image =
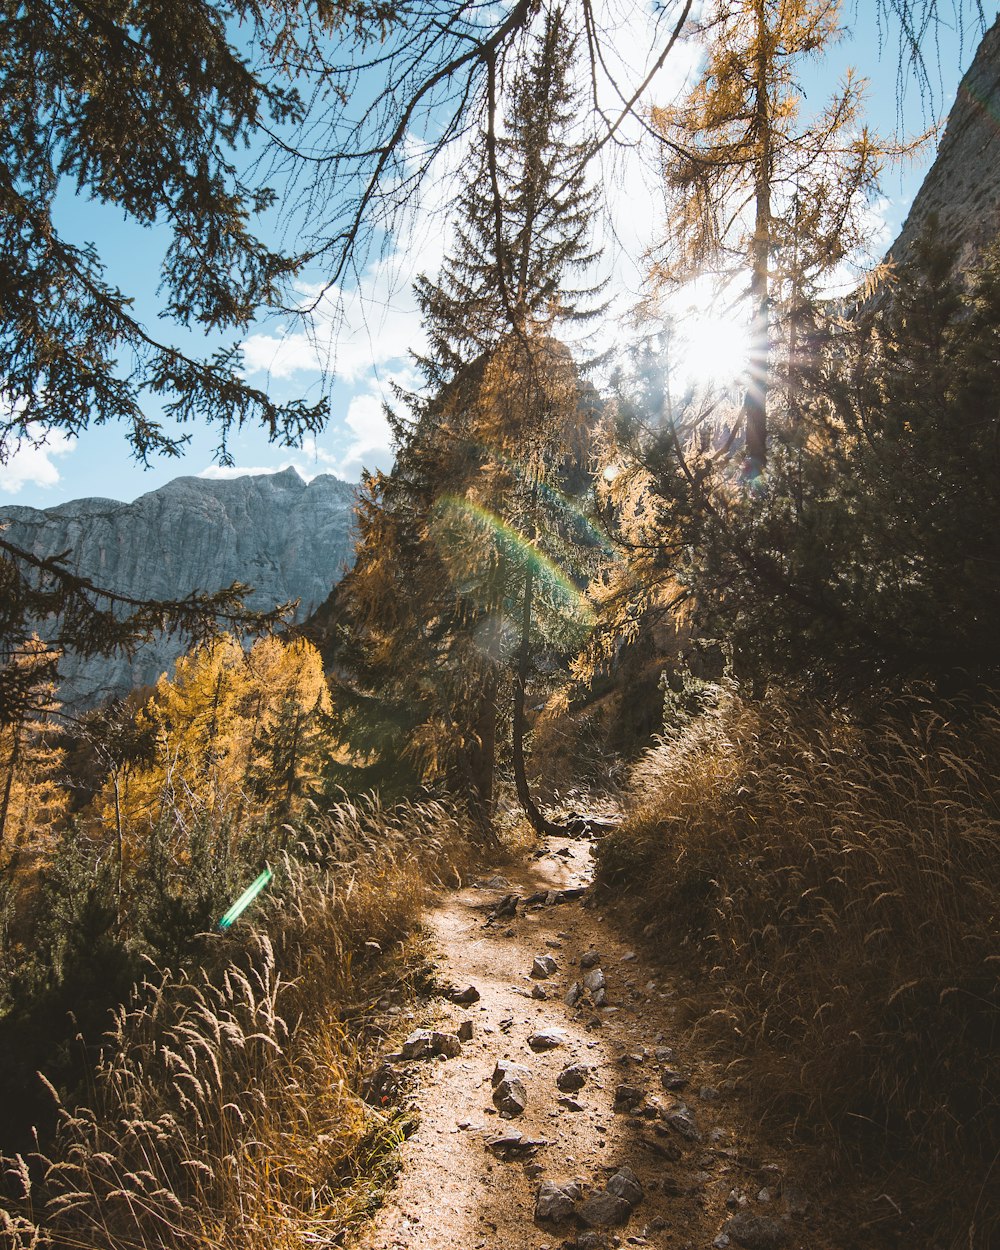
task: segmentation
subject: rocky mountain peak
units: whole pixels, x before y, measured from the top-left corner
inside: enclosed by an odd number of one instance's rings
[[[41,510],[7,505],[0,512],[9,540],[39,556],[70,550],[70,566],[97,584],[139,598],[180,598],[194,591],[214,591],[238,580],[255,588],[247,603],[254,608],[271,610],[276,604],[298,599],[297,621],[305,619],[323,600],[353,561],[355,486],[325,474],[306,482],[293,467],[277,473],[222,479],[182,476],[130,503],[88,497]],[[79,710],[157,680],[186,648],[185,639],[162,637],[141,648],[132,659],[122,656],[86,659],[68,654],[61,663],[63,702]]]

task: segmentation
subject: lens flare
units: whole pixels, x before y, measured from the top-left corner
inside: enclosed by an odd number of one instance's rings
[[[218,921],[218,928],[223,931],[229,928],[249,906],[273,878],[273,874],[271,868],[266,868],[245,891],[239,897],[231,907]]]
[[[512,562],[531,569],[541,588],[548,592],[567,612],[577,617],[589,628],[596,622],[596,615],[585,595],[553,560],[499,516],[483,506],[464,498],[452,495],[441,496],[436,506],[437,514],[446,522],[456,522],[461,526],[474,526],[489,533],[499,548]]]

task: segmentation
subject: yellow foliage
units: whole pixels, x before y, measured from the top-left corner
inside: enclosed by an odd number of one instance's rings
[[[322,724],[332,707],[319,653],[304,639],[286,643],[274,637],[259,640],[247,655],[236,640],[227,636],[200,647],[176,662],[174,677],[161,676],[155,695],[139,715],[139,728],[151,727],[156,742],[154,763],[107,780],[96,807],[103,821],[136,831],[152,828],[165,818],[182,823],[207,816],[216,824],[256,815],[288,820],[319,781],[323,763],[334,747]]]
[[[35,670],[40,671],[52,657],[46,646],[36,636],[25,644],[23,651],[12,663],[23,673],[28,693],[22,718],[0,728],[0,845],[5,863],[13,852],[26,851],[34,857],[44,853],[68,805],[67,790],[58,780],[65,751],[53,744],[54,715],[59,708],[51,681],[32,678]]]

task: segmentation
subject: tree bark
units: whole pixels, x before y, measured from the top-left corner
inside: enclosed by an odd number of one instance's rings
[[[530,657],[530,631],[532,615],[534,573],[529,562],[525,573],[524,596],[521,635],[513,683],[512,746],[515,786],[518,799],[533,829],[540,835],[558,835],[566,832],[561,827],[548,820],[533,801],[526,775],[524,753],[524,740],[526,724],[525,709],[526,683]]]
[[[772,142],[768,84],[770,52],[765,0],[755,0],[756,46],[755,99],[754,103],[757,156],[755,176],[755,214],[754,235],[751,247],[751,293],[752,314],[749,361],[749,380],[743,404],[745,426],[746,474],[750,482],[761,476],[767,464],[767,400],[769,380],[769,279],[772,225],[770,206]]]

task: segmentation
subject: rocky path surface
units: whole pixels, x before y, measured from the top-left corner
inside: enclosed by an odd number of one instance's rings
[[[405,1072],[421,1122],[402,1148],[402,1168],[393,1191],[359,1241],[359,1250],[548,1250],[562,1245],[591,1250],[627,1244],[688,1250],[732,1246],[753,1250],[821,1250],[830,1245],[795,1181],[794,1162],[749,1137],[723,1081],[707,1062],[677,1051],[673,985],[628,947],[601,915],[575,897],[590,877],[590,842],[553,837],[529,864],[446,897],[427,919],[430,949],[442,995],[428,1003],[416,1030],[389,1065]]]

